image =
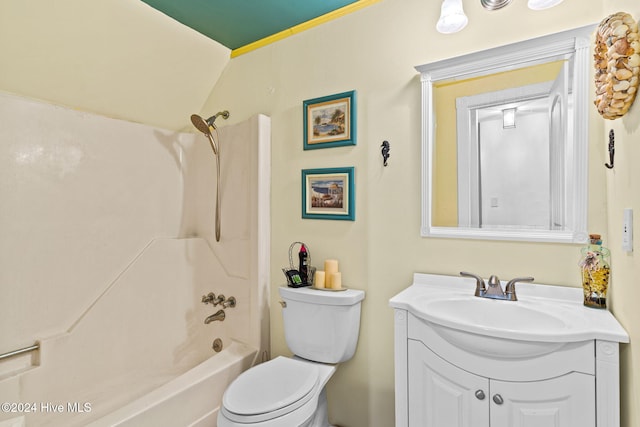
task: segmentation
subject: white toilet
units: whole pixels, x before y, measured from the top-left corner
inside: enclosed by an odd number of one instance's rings
[[[279,357],[258,365],[246,371],[230,384],[223,396],[222,406],[218,415],[218,427],[328,427],[327,407],[325,385],[336,370],[335,364],[351,359],[355,351],[359,333],[361,302],[365,297],[362,290],[322,291],[309,288],[298,288],[280,287],[279,292],[282,298],[285,338],[290,350],[296,355],[291,358]]]

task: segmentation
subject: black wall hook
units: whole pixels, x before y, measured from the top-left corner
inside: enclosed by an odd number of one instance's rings
[[[389,142],[385,140],[382,144],[381,146],[382,148],[381,152],[383,159],[383,166],[387,166],[388,165],[387,161],[390,156],[390,146]]]
[[[615,147],[615,138],[614,131],[612,128],[609,133],[609,142],[608,146],[609,158],[609,163],[605,163],[605,166],[609,169],[613,169],[614,165]]]

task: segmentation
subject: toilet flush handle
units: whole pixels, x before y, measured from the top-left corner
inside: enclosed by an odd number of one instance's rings
[[[282,308],[286,308],[287,307],[287,303],[284,301],[280,300],[279,302],[282,307]]]

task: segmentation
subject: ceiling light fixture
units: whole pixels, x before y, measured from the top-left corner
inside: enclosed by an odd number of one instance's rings
[[[462,4],[462,0],[443,0],[441,8],[441,15],[436,26],[437,31],[444,34],[449,34],[457,32],[463,29],[468,24],[468,19],[464,12]]]
[[[468,23],[468,19],[463,10],[462,0],[443,0],[441,7],[441,14],[436,26],[437,31],[444,34],[449,34],[457,32],[465,28]],[[561,3],[564,0],[528,0],[528,7],[533,10],[542,10],[551,8]],[[510,4],[513,0],[480,0],[482,6],[488,10],[498,10]]]
[[[502,8],[509,4],[513,0],[481,0],[481,3],[484,8],[488,10],[497,10]]]

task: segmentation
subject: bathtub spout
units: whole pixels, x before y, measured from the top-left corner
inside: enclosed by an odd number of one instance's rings
[[[207,317],[203,323],[208,324],[214,321],[223,321],[225,318],[225,314],[224,310],[218,310],[216,313]]]

